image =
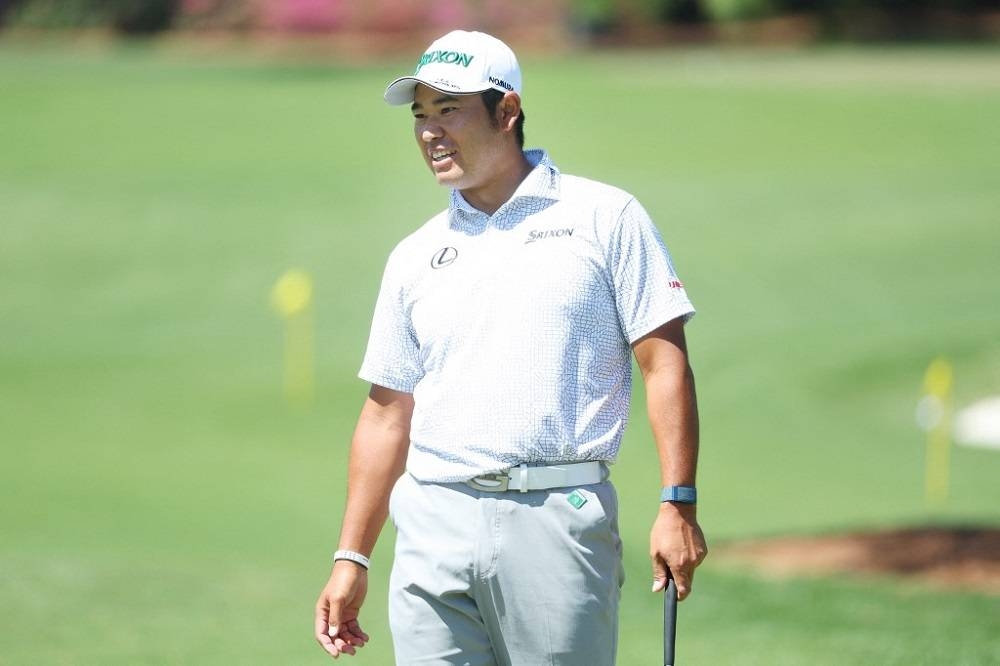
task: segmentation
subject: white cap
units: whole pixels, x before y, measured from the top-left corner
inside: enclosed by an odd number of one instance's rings
[[[409,104],[413,102],[415,87],[419,82],[442,92],[457,94],[472,94],[494,89],[504,92],[512,91],[520,94],[522,87],[521,73],[515,54],[505,43],[486,33],[455,30],[433,42],[421,57],[413,74],[396,79],[386,89],[384,99],[391,105]]]

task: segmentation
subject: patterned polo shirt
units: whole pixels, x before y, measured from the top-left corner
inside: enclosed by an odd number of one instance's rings
[[[644,209],[630,194],[608,185],[560,173],[542,150],[526,151],[533,169],[508,201],[491,216],[471,207],[458,191],[452,191],[450,206],[397,245],[387,262],[360,377],[370,383],[413,394],[415,403],[407,468],[417,479],[434,482],[459,481],[525,463],[615,461],[627,420],[631,393],[631,343],[664,323],[679,317],[687,319],[695,314],[660,235]]]

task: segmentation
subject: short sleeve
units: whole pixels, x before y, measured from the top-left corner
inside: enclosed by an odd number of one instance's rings
[[[405,282],[400,275],[399,261],[394,261],[395,253],[387,262],[375,308],[366,352],[358,376],[367,382],[411,394],[423,374],[419,352],[419,348],[409,315],[410,308],[406,304]]]
[[[663,324],[681,316],[686,321],[694,315],[695,311],[675,270],[668,250],[659,232],[645,210],[635,199],[631,199],[622,211],[611,239],[608,258],[620,323],[630,344]]]

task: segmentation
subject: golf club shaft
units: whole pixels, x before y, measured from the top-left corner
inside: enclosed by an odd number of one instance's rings
[[[677,597],[677,590],[674,580],[670,578],[664,591],[664,666],[674,666],[675,662],[674,660],[676,629]]]

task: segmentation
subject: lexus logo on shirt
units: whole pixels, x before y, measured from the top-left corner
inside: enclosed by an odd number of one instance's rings
[[[454,247],[445,247],[435,253],[432,258],[431,263],[431,268],[436,269],[443,268],[450,265],[456,260],[458,252]]]

